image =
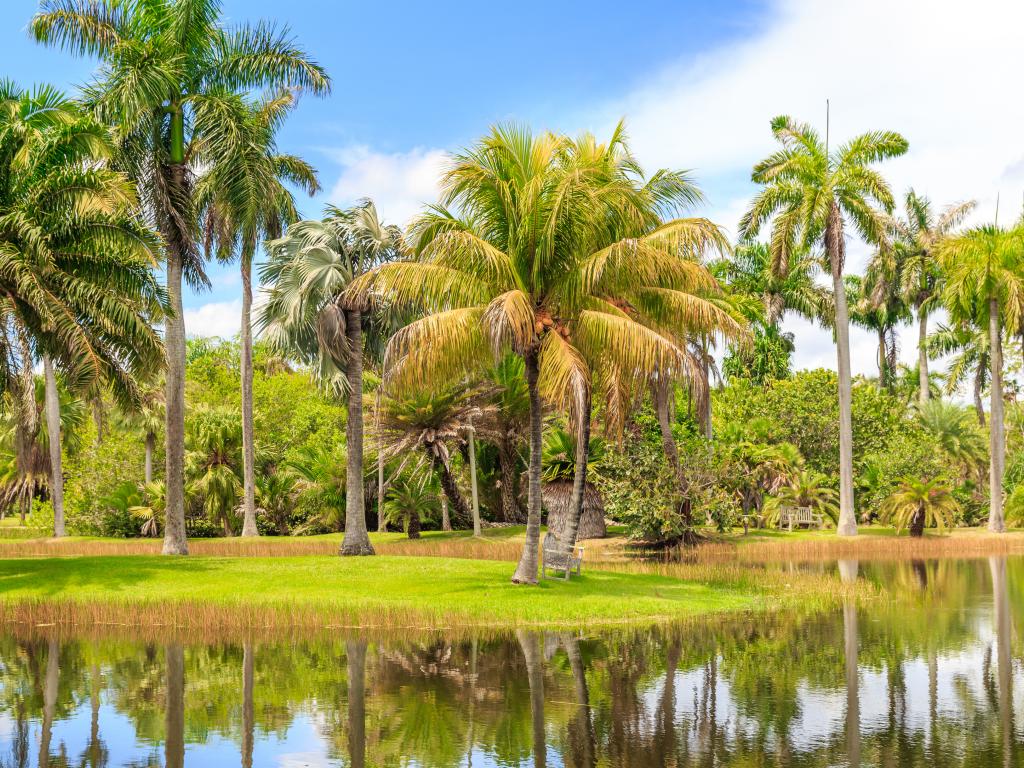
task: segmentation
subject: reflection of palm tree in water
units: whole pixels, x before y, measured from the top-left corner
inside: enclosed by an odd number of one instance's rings
[[[346,651],[348,670],[348,731],[350,764],[351,768],[364,768],[366,744],[365,735],[365,666],[367,643],[365,639],[346,641]]]
[[[538,634],[517,629],[517,636],[526,665],[531,704],[534,763],[535,768],[546,768],[546,746],[544,712],[544,701],[542,655]]]
[[[174,643],[166,646],[165,652],[167,673],[165,711],[165,768],[184,768],[184,652],[181,643]]]
[[[1012,691],[1011,616],[1007,584],[1006,557],[989,557],[989,564],[991,573],[994,605],[997,662],[998,666],[998,702],[1004,766],[1011,765],[1015,742],[1014,725],[1012,707]]]
[[[595,737],[591,716],[589,690],[586,678],[586,671],[579,645],[578,638],[566,632],[562,637],[562,643],[565,649],[573,677],[577,710],[570,724],[570,738],[569,743],[573,758],[573,764],[579,768],[594,768],[596,763],[595,752]]]
[[[251,641],[246,641],[243,645],[243,729],[242,733],[241,758],[243,768],[251,768],[253,763],[254,737],[254,654]]]
[[[101,676],[98,664],[93,663],[90,672],[90,697],[91,713],[89,742],[79,761],[79,765],[83,768],[103,768],[108,764],[109,754],[105,745],[100,738],[99,729],[99,719],[101,684]]]
[[[49,767],[51,737],[57,698],[59,679],[59,642],[54,636],[48,641],[47,662],[43,696],[43,715],[38,762],[39,768],[45,768]]]
[[[860,730],[858,648],[857,610],[853,598],[844,598],[843,611],[845,674],[847,706],[846,711],[846,736],[848,761],[850,768],[858,768],[860,764]],[[858,560],[839,560],[838,565],[841,578],[844,583],[851,583],[856,580],[859,568]]]

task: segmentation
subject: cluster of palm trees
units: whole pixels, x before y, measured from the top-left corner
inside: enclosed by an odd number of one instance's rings
[[[919,400],[930,398],[929,355],[957,350],[948,385],[973,375],[980,419],[982,387],[990,388],[990,528],[1001,531],[1004,454],[1002,340],[1024,329],[1024,229],[990,226],[954,233],[973,206],[964,202],[935,215],[928,200],[909,191],[901,219],[891,189],[875,165],[907,151],[907,140],[892,131],[869,132],[833,148],[809,126],[783,116],[771,121],[779,149],[753,167],[760,188],[740,224],[741,244],[734,250],[716,223],[687,213],[702,194],[685,172],[643,173],[619,124],[605,142],[502,125],[450,159],[438,204],[427,207],[405,231],[386,223],[370,200],[346,209],[329,207],[320,221],[299,221],[291,189],[319,190],[315,169],[277,147],[277,134],[302,91],[327,94],[330,78],[283,30],[264,24],[226,28],[218,0],[157,0],[145,3],[44,1],[30,28],[38,41],[99,59],[99,72],[75,102],[45,87],[25,93],[9,82],[0,85],[0,363],[18,466],[4,493],[25,507],[44,484],[55,507],[55,534],[63,535],[59,375],[64,389],[92,399],[107,387],[147,427],[147,482],[152,480],[153,414],[162,409],[165,430],[164,553],[185,555],[185,336],[181,289],[206,285],[204,258],[239,262],[242,281],[241,354],[242,536],[256,535],[256,443],[252,409],[252,267],[261,245],[268,255],[259,275],[268,295],[254,322],[274,349],[308,367],[322,386],[347,400],[344,554],[371,554],[363,490],[364,376],[371,382],[381,521],[387,461],[411,452],[431,471],[395,490],[387,515],[418,527],[417,499],[440,494],[442,511],[480,526],[477,505],[463,502],[450,467],[449,443],[468,431],[468,461],[474,466],[477,429],[498,449],[506,514],[517,505],[519,435],[526,436],[526,542],[513,581],[535,583],[541,521],[545,414],[561,414],[572,446],[564,445],[558,479],[570,490],[558,536],[566,548],[575,543],[586,501],[595,409],[611,437],[619,437],[632,409],[647,395],[655,409],[682,519],[692,519],[690,481],[670,422],[676,388],[684,383],[694,397],[705,437],[712,438],[709,388],[716,346],[727,341],[748,373],[767,380],[784,374],[794,340],[780,329],[787,310],[821,321],[835,330],[839,376],[839,534],[855,535],[849,324],[856,321],[879,332],[879,386],[894,385],[896,326],[916,316],[919,326]],[[193,467],[219,510],[235,500],[225,464]],[[845,274],[846,238],[849,227],[877,250],[863,279]],[[950,323],[929,336],[928,318],[943,306]],[[45,412],[36,406],[35,368],[43,364]],[[828,269],[831,291],[817,282],[819,264]],[[210,418],[209,439],[229,439]],[[162,261],[165,287],[153,277]],[[153,394],[163,374],[163,400]]]

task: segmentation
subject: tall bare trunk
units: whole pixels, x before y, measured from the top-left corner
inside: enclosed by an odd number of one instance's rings
[[[173,643],[166,646],[165,652],[166,660],[165,740],[165,768],[184,768],[184,692],[185,680],[183,648],[180,643]]]
[[[570,514],[568,524],[563,532],[562,546],[570,552],[576,543],[584,507],[588,468],[592,402],[589,387],[580,396],[576,421],[576,448],[575,465]]]
[[[65,520],[62,465],[60,406],[56,379],[53,364],[49,355],[43,356],[45,384],[45,405],[51,469],[50,482],[50,497],[54,513],[54,537],[63,537],[65,533]]]
[[[517,636],[525,661],[530,695],[534,761],[533,768],[545,768],[547,758],[544,708],[544,687],[542,663],[542,654],[538,633],[518,629]]]
[[[542,408],[538,385],[539,375],[539,361],[536,349],[531,349],[524,356],[525,368],[530,404],[530,415],[528,479],[528,509],[526,535],[522,554],[512,579],[514,583],[537,584],[537,577],[540,535],[541,511]]]
[[[155,448],[155,434],[148,430],[145,437],[145,454],[144,475],[146,484],[151,483],[153,478],[153,456]]]
[[[375,397],[375,433],[377,444],[377,502],[378,532],[387,532],[387,523],[384,513],[385,497],[385,468],[383,438],[380,420],[381,400],[381,386],[377,386]]]
[[[346,371],[348,394],[346,436],[347,451],[346,500],[345,532],[340,549],[340,555],[374,555],[374,550],[369,540],[366,523],[363,481],[363,470],[362,359],[363,351],[361,321],[361,313],[356,310],[345,310],[348,352]]]
[[[705,439],[710,442],[713,438],[712,409],[710,370],[708,357],[707,338],[703,336],[701,340],[702,362],[702,376],[704,388],[704,395],[702,413],[701,415]]]
[[[919,385],[919,400],[922,404],[928,402],[930,397],[929,360],[927,352],[927,343],[928,315],[919,306],[918,311],[919,333],[918,349]]]
[[[253,398],[253,344],[251,322],[252,284],[252,251],[248,244],[243,249],[241,258],[242,300],[241,325],[241,391],[243,458],[243,524],[241,536],[246,537],[259,536],[256,520],[255,493],[255,460]]]
[[[845,250],[842,217],[837,203],[833,200],[825,235],[825,243],[829,258],[834,289],[839,389],[840,485],[840,512],[838,530],[839,536],[852,536],[857,534],[854,500],[853,479],[852,394],[852,384],[849,336],[849,314],[843,276]]]
[[[350,640],[345,643],[348,669],[348,736],[350,767],[355,768],[364,768],[366,748],[365,727],[365,665],[367,645],[366,640]]]
[[[973,401],[979,424],[983,429],[986,425],[986,418],[984,409],[982,396],[983,386],[984,367],[980,363],[976,370],[973,383]]]
[[[59,653],[60,647],[57,638],[53,637],[48,641],[47,664],[43,695],[43,714],[39,750],[38,764],[39,768],[47,768],[49,764],[53,722],[54,722],[59,681]]]
[[[884,328],[880,328],[877,332],[878,336],[878,367],[879,371],[878,388],[880,391],[884,389],[888,386],[888,382],[887,359],[888,361],[886,334]]]
[[[36,400],[33,367],[33,354],[30,339],[25,329],[18,323],[17,331],[21,360],[21,368],[18,375],[19,389],[16,400],[17,422],[15,431],[16,457],[19,478],[25,485],[20,502],[21,525],[25,525],[27,515],[31,508],[34,485],[31,481],[33,470],[33,457],[39,429],[39,418]]]
[[[989,302],[990,363],[991,366],[990,441],[990,512],[988,530],[995,532],[1003,532],[1005,528],[1003,513],[1003,501],[1002,486],[1005,463],[1005,447],[1002,367],[1003,363],[998,300],[992,297]]]
[[[241,754],[242,768],[253,768],[254,735],[254,654],[251,641],[245,641],[243,645],[243,705],[242,709],[243,719]]]
[[[185,525],[184,496],[184,442],[186,341],[183,312],[182,289],[183,255],[178,244],[171,240],[167,248],[167,290],[171,313],[165,321],[166,377],[165,408],[166,425],[165,462],[166,511],[165,516],[165,535],[162,550],[164,554],[188,555]],[[184,166],[176,165],[173,172],[174,181],[180,190],[184,185]]]
[[[447,532],[452,530],[452,527],[449,515],[447,496],[442,493],[440,499],[442,518],[442,530]]]

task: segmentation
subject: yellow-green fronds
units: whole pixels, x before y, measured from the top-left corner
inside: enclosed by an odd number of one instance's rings
[[[575,409],[590,387],[590,373],[587,365],[580,352],[557,331],[553,330],[543,335],[539,355],[540,376],[538,386],[543,397],[561,410],[570,411]]]
[[[476,373],[494,360],[483,332],[482,320],[485,309],[482,305],[433,313],[411,323],[397,332],[388,344],[385,361],[388,383],[402,389],[432,383],[444,383],[460,380],[472,373]]]
[[[482,320],[494,354],[497,359],[508,347],[520,354],[536,339],[537,331],[535,314],[528,295],[519,290],[511,290],[498,296],[487,305]]]

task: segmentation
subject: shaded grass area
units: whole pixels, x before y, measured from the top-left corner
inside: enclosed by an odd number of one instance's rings
[[[330,556],[278,557],[207,557],[175,558],[137,555],[0,559],[0,620],[20,623],[70,625],[149,625],[212,631],[220,628],[323,627],[438,628],[453,626],[509,627],[518,626],[575,626],[669,621],[705,614],[765,609],[803,601],[807,595],[834,593],[835,580],[826,576],[782,574],[767,580],[756,570],[679,565],[633,566],[618,570],[591,569],[572,581],[548,580],[535,587],[514,586],[510,581],[510,563],[480,560],[391,556],[349,559]]]

